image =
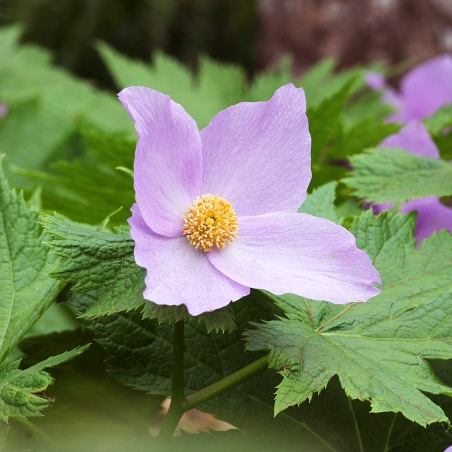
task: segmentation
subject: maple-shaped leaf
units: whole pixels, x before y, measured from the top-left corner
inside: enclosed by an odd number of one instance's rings
[[[370,401],[372,412],[399,411],[406,417],[422,425],[438,422],[449,422],[442,409],[421,392],[452,395],[452,388],[443,384],[434,374],[427,359],[452,359],[452,296],[449,277],[452,264],[452,236],[446,232],[430,237],[417,251],[412,236],[414,217],[384,214],[379,217],[366,213],[351,225],[359,246],[369,253],[381,275],[384,286],[381,294],[367,302],[342,305],[313,301],[292,295],[273,297],[287,315],[287,319],[272,321],[246,333],[248,350],[270,350],[270,366],[278,370],[284,378],[276,390],[275,413],[311,398],[313,394],[325,388],[332,377],[336,375],[349,398]]]

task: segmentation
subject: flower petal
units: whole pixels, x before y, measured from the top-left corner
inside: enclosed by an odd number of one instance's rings
[[[355,301],[365,301],[381,292],[371,283],[381,283],[380,278],[367,255],[356,247],[354,236],[345,229],[325,219],[303,214],[277,212],[259,216],[239,218],[239,236],[229,247],[222,250],[214,249],[208,253],[208,258],[220,271],[241,284],[255,288],[261,288],[276,294],[292,293],[313,299],[330,301],[336,303],[345,303]]]
[[[230,279],[215,268],[209,261],[203,251],[197,250],[191,245],[185,237],[170,238],[157,235],[149,228],[142,218],[138,205],[136,203],[132,208],[132,217],[128,220],[132,228],[130,233],[136,244],[134,253],[137,264],[146,269],[147,273],[145,280],[146,288],[143,295],[145,299],[152,301],[157,304],[174,305],[186,304],[190,315],[196,315],[223,307],[231,302],[249,294],[250,289]]]
[[[266,102],[240,103],[221,112],[215,116],[209,126],[201,131],[203,146],[203,193],[217,194],[231,203],[238,216],[255,215],[276,211],[285,211],[296,212],[306,197],[306,191],[311,178],[310,159],[310,146],[311,142],[306,114],[306,105],[304,91],[290,84],[278,89],[270,101]]]
[[[452,58],[448,55],[443,55],[418,66],[409,72],[403,79],[401,85],[401,91],[406,109],[409,113],[411,119],[421,120],[433,114],[436,110],[442,106],[452,102]]]
[[[199,132],[195,122],[180,105],[174,102],[167,96],[150,89],[142,87],[131,87],[119,92],[119,98],[134,121],[139,138],[137,146],[134,168],[136,199],[146,223],[154,232],[169,237],[182,236],[183,216],[187,208],[200,193],[202,172],[201,142]]]
[[[423,124],[417,121],[411,121],[397,133],[389,136],[378,146],[380,147],[401,148],[423,157],[438,158],[440,157],[438,149],[436,145],[431,138],[427,130]]]
[[[413,211],[418,211],[414,236],[418,241],[418,243],[427,238],[433,233],[442,230],[449,230],[452,234],[452,209],[442,204],[441,203],[438,197],[428,197],[426,198],[416,199],[405,203],[401,209],[401,213],[407,213]]]

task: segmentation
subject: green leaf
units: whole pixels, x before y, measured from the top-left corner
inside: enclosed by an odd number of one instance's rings
[[[309,120],[309,127],[312,139],[312,158],[313,164],[321,165],[325,160],[326,156],[324,152],[325,147],[334,136],[340,132],[342,125],[341,113],[347,100],[351,95],[355,81],[353,78],[339,90],[330,97],[326,98],[322,103],[317,106],[309,107],[307,111],[307,115]]]
[[[72,359],[85,351],[90,346],[88,345],[49,358],[25,370],[18,369],[21,360],[19,360],[0,366],[0,419],[7,423],[10,416],[21,419],[41,415],[40,411],[49,406],[52,400],[45,396],[45,392],[48,387],[53,384],[54,380],[44,369],[55,366]]]
[[[48,232],[54,236],[53,241],[49,242],[53,253],[65,259],[60,266],[49,275],[65,283],[74,283],[72,290],[85,292],[95,289],[105,289],[104,293],[95,306],[84,315],[93,316],[109,314],[122,310],[131,310],[141,307],[144,301],[142,297],[144,282],[145,270],[135,264],[133,255],[134,243],[132,239],[121,234],[114,234],[92,230],[73,225],[50,215],[43,215],[42,223]]]
[[[399,124],[392,123],[388,124],[382,121],[377,123],[373,117],[363,119],[355,124],[350,128],[343,131],[332,143],[328,151],[328,155],[335,160],[346,159],[355,154],[362,152],[364,149],[377,146],[387,137],[398,132],[401,127]]]
[[[449,282],[452,263],[452,237],[446,233],[437,234],[424,241],[419,249],[414,248],[415,242],[413,238],[414,216],[406,216],[383,214],[375,218],[371,212],[366,212],[353,222],[351,229],[357,240],[357,246],[369,254],[382,278],[382,292],[366,303],[351,303],[345,306],[307,300],[293,295],[273,297],[289,318],[257,326],[258,330],[246,332],[249,350],[270,350],[270,365],[279,370],[283,378],[276,395],[275,412],[311,399],[314,393],[323,390],[334,375],[338,377],[348,397],[371,402],[372,412],[399,411],[406,417],[422,425],[438,422],[449,422],[443,411],[421,392],[452,395],[452,388],[445,385],[436,377],[426,359],[452,359],[452,294]]]
[[[452,388],[443,385],[434,375],[425,359],[452,359],[452,338],[450,331],[452,324],[452,297],[449,292],[444,297],[421,303],[414,308],[395,306],[393,302],[370,304],[363,309],[360,304],[349,305],[333,317],[327,314],[320,322],[310,321],[307,313],[322,309],[307,302],[305,313],[296,314],[290,311],[287,320],[273,321],[266,325],[259,325],[258,330],[247,332],[249,350],[270,350],[270,365],[280,371],[284,377],[277,390],[275,405],[275,414],[311,398],[314,392],[320,392],[334,375],[338,375],[342,386],[350,398],[371,401],[372,412],[401,412],[405,417],[422,425],[427,425],[434,422],[449,422],[442,409],[429,400],[420,390],[438,394],[452,395]],[[437,333],[438,324],[445,324],[445,328]],[[323,315],[329,310],[323,307]],[[387,328],[390,322],[393,329]]]
[[[444,133],[437,135],[433,137],[435,143],[439,150],[442,159],[447,161],[452,160],[452,133],[449,128],[449,133]]]
[[[268,101],[273,95],[276,90],[282,86],[294,81],[294,77],[292,75],[292,60],[290,56],[286,56],[280,60],[278,68],[272,71],[266,71],[255,77],[246,94],[246,100],[251,102],[264,101]]]
[[[306,95],[308,107],[317,106],[325,100],[342,90],[344,86],[353,81],[353,92],[364,86],[363,74],[365,71],[363,68],[357,67],[335,73],[337,62],[334,58],[326,58],[321,60],[308,69],[299,80],[296,81],[296,85],[304,88]]]
[[[0,298],[1,302],[0,317],[0,363],[4,360],[20,339],[52,303],[61,289],[61,284],[51,279],[47,275],[55,265],[57,261],[55,256],[49,255],[47,247],[41,242],[50,237],[43,233],[37,222],[39,211],[38,199],[34,197],[28,205],[24,202],[23,194],[10,189],[1,169],[1,156],[0,158]]]
[[[335,194],[337,186],[337,182],[331,182],[314,190],[312,194],[308,194],[307,198],[300,208],[299,207],[298,212],[325,218],[337,224],[341,224],[341,222],[337,215],[334,203],[336,196]]]
[[[452,165],[442,160],[417,156],[402,149],[390,148],[370,149],[363,154],[350,157],[351,164],[355,169],[343,182],[354,190],[355,195],[377,203],[396,202],[402,202],[412,199],[433,196],[447,196],[452,194]]]
[[[130,215],[130,207],[135,201],[133,182],[129,175],[116,168],[122,166],[132,169],[134,160],[135,142],[120,134],[102,134],[91,129],[83,132],[82,146],[86,149],[88,154],[85,158],[68,161],[61,161],[51,164],[52,173],[39,171],[14,169],[16,174],[35,184],[39,184],[43,189],[43,208],[58,212],[76,221],[94,224],[98,224],[108,215],[119,207],[123,207],[122,211],[113,217],[112,221],[113,225],[123,224]]]
[[[168,95],[176,102],[181,104],[187,112],[195,119],[200,129],[208,125],[215,114],[231,105],[241,101],[245,87],[245,73],[240,67],[214,62],[206,57],[201,58],[198,74],[196,78],[191,72],[177,61],[161,53],[155,53],[153,65],[149,65],[142,62],[133,60],[120,54],[104,43],[98,43],[97,48],[117,84],[121,88],[136,85],[148,87]]]
[[[433,115],[423,121],[429,133],[433,136],[442,134],[444,130],[452,125],[452,105],[447,105],[438,109]]]

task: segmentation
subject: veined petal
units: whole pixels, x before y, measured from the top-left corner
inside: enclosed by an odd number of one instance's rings
[[[145,222],[155,233],[169,237],[182,236],[183,216],[187,208],[200,193],[202,173],[202,161],[200,136],[196,123],[179,104],[172,101],[168,96],[144,87],[129,87],[119,93],[119,98],[134,121],[139,138],[137,146],[134,168],[136,198]]]
[[[401,91],[406,109],[410,115],[409,119],[414,119],[421,120],[433,114],[441,106],[452,103],[452,58],[448,55],[443,55],[418,66],[409,72],[403,79],[401,85]]]
[[[402,128],[398,133],[391,135],[384,140],[379,146],[382,147],[401,148],[423,157],[438,158],[440,157],[438,149],[429,134],[425,126],[421,122],[415,121],[410,121],[407,125]]]
[[[278,89],[270,101],[266,102],[240,103],[217,114],[209,125],[201,131],[203,147],[203,193],[217,194],[231,203],[238,216],[256,215],[276,211],[296,212],[306,197],[306,191],[311,178],[310,159],[311,138],[308,129],[304,91],[290,84]]]
[[[194,248],[185,237],[169,238],[155,234],[145,223],[136,204],[132,208],[132,217],[128,220],[131,227],[131,235],[135,242],[135,248],[134,253],[137,264],[146,269],[147,273],[145,280],[146,288],[143,294],[144,298],[157,304],[174,305],[185,304],[191,315],[197,315],[220,308],[250,293],[250,289],[232,280],[223,274],[210,263],[203,251]]]
[[[239,217],[239,235],[231,245],[221,250],[214,249],[208,253],[209,260],[217,268],[232,279],[243,285],[267,290],[277,295],[288,293],[292,293],[312,299],[343,303],[355,301],[365,301],[381,292],[371,283],[381,283],[380,278],[367,255],[356,247],[354,236],[345,229],[325,219],[303,214],[277,212],[254,217]]]
[[[418,211],[414,235],[418,242],[418,243],[427,238],[433,233],[442,230],[449,230],[452,234],[452,209],[442,204],[441,203],[438,197],[429,197],[425,198],[417,199],[404,203],[401,209],[401,213],[407,213],[413,211]]]

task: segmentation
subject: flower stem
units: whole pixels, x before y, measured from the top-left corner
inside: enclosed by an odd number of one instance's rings
[[[264,356],[256,361],[223,379],[203,389],[185,397],[185,403],[183,407],[184,411],[187,411],[224,392],[234,387],[243,381],[249,378],[268,367],[268,356]]]
[[[167,440],[171,439],[184,412],[188,411],[218,395],[236,386],[242,382],[268,367],[268,356],[263,357],[236,372],[209,386],[184,398],[184,321],[179,321],[174,324],[173,351],[173,370],[171,403],[158,437],[163,440]]]
[[[175,322],[174,326],[173,347],[173,365],[172,392],[171,403],[158,437],[164,440],[171,439],[183,414],[186,410],[184,406],[184,320]]]

